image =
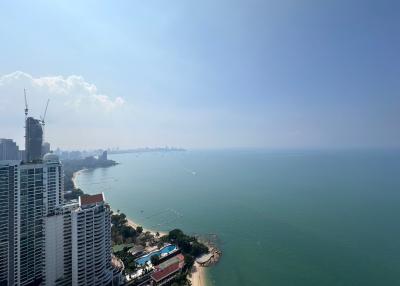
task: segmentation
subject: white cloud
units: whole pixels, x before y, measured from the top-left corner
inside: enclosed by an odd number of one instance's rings
[[[27,89],[29,109],[29,115],[38,118],[43,112],[47,99],[51,99],[46,120],[46,138],[57,146],[66,147],[92,146],[101,142],[107,142],[107,139],[115,137],[111,132],[120,127],[123,118],[130,112],[125,99],[117,96],[113,97],[100,92],[96,85],[85,80],[82,76],[74,75],[65,76],[59,75],[37,77],[21,71],[17,71],[0,76],[0,138],[4,137],[13,138],[23,145],[23,131],[24,105],[23,88]]]
[[[64,104],[76,108],[78,108],[83,105],[88,105],[92,107],[98,105],[108,112],[112,111],[117,108],[122,106],[125,102],[122,97],[117,97],[113,99],[106,95],[99,93],[95,85],[86,81],[82,76],[72,75],[64,77],[65,76],[54,76],[34,77],[30,74],[19,71],[14,72],[0,77],[0,87],[11,86],[22,86],[22,84],[29,89],[31,88],[35,91],[39,91],[44,94],[48,94],[52,96],[65,96]]]

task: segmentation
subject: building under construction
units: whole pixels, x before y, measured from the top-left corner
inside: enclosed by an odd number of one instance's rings
[[[28,117],[26,120],[25,139],[26,161],[29,162],[37,161],[42,159],[43,130],[41,121],[33,118],[34,117]]]
[[[25,106],[25,156],[24,160],[27,162],[36,162],[42,159],[44,154],[50,152],[50,146],[48,143],[44,144],[44,133],[45,119],[49,102],[49,99],[47,102],[43,116],[39,120],[32,117],[28,117],[28,111],[29,113],[27,98],[26,94],[26,90],[24,88]]]

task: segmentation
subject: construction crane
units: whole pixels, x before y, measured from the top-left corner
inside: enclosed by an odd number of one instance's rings
[[[45,124],[45,119],[47,112],[48,107],[50,99],[48,99],[46,105],[43,116],[40,116],[40,120],[42,125],[44,126]]]
[[[27,99],[26,90],[24,87],[24,92],[25,106],[25,119],[27,118],[28,114],[28,106]]]
[[[46,105],[43,115],[44,116],[40,116],[40,120],[42,127],[43,132],[43,136],[44,138],[45,124],[45,119],[47,112],[48,107],[50,99],[48,99]]]

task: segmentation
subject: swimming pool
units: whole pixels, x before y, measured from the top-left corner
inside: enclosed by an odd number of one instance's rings
[[[137,259],[136,258],[136,263],[140,265],[143,265],[149,261],[153,255],[157,255],[161,257],[163,257],[175,251],[176,251],[177,247],[174,245],[168,245],[157,251],[155,251],[148,254]]]

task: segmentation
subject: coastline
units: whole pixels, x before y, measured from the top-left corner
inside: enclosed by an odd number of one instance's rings
[[[205,267],[200,266],[196,261],[192,269],[191,274],[189,278],[190,281],[192,286],[207,286],[206,274],[206,270]]]
[[[74,189],[75,189],[79,188],[77,186],[76,180],[77,176],[80,176],[78,175],[87,169],[82,169],[80,170],[79,170],[73,173],[71,180],[72,180]]]
[[[158,231],[159,235],[159,236],[163,236],[168,234],[168,233],[160,231],[153,230],[145,228],[141,225],[132,220],[131,218],[127,217],[127,224],[132,227],[136,229],[138,226],[142,226],[143,228],[143,232],[149,232],[155,236]]]
[[[192,284],[192,286],[207,286],[206,279],[206,271],[205,267],[201,266],[200,266],[196,261],[188,278]],[[76,181],[77,177],[80,173],[84,171],[86,169],[82,169],[73,173],[72,180],[74,187],[74,188],[78,188]],[[162,231],[158,231],[145,228],[142,226],[144,232],[148,231],[155,236],[157,232],[158,232],[160,236],[168,235],[167,234],[167,233]],[[136,229],[137,227],[142,225],[135,222],[135,221],[128,217],[126,217],[128,225]]]

